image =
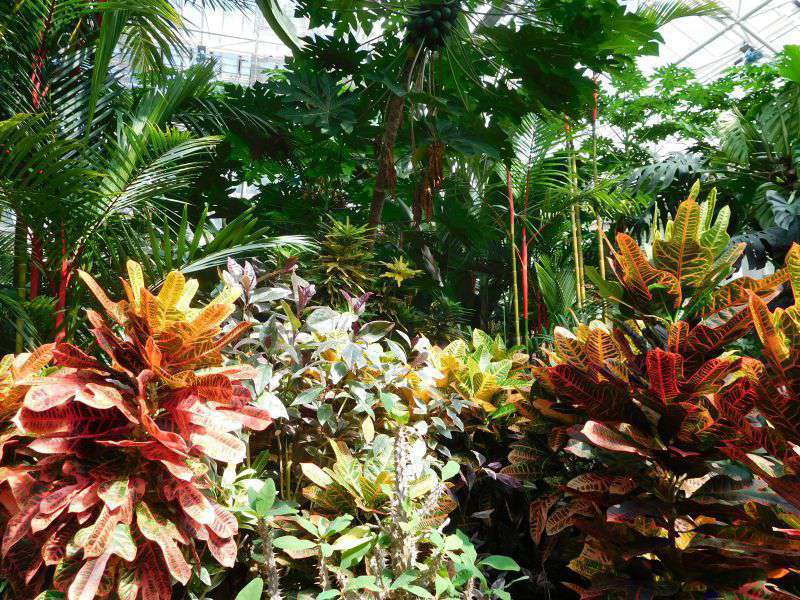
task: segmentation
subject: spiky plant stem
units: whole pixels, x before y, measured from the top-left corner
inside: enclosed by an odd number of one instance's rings
[[[376,579],[376,583],[380,590],[376,593],[378,600],[385,600],[389,598],[390,594],[383,576],[383,572],[386,565],[386,556],[384,551],[380,546],[375,545],[367,558],[366,564],[367,568],[367,573],[373,575]]]
[[[408,470],[410,462],[410,448],[408,427],[399,426],[395,434],[394,447],[395,473],[395,493],[390,505],[391,522],[389,531],[390,535],[390,553],[393,570],[398,573],[404,572],[413,566],[416,558],[416,538],[408,527],[412,517],[408,512],[410,477]]]
[[[323,591],[328,591],[331,585],[330,580],[330,572],[327,565],[327,560],[322,552],[321,548],[318,555],[319,561],[319,584]]]
[[[473,600],[475,588],[475,578],[470,578],[467,583],[464,591],[462,596],[463,600]]]
[[[256,525],[258,534],[262,544],[262,552],[264,557],[264,561],[258,565],[262,578],[267,583],[261,596],[266,600],[284,600],[280,590],[280,576],[275,559],[272,540],[272,533],[270,529],[263,518],[259,518]]]

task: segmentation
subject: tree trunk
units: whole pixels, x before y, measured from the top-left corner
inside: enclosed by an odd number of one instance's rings
[[[593,185],[596,193],[598,181],[597,152],[597,123],[599,111],[599,103],[598,80],[596,75],[594,81],[595,87],[593,95],[594,105],[592,116],[592,151]],[[598,207],[596,205],[595,212],[597,235],[599,272],[601,278],[605,281],[606,273],[603,221]],[[608,309],[606,300],[602,298],[601,303],[603,321],[607,321],[608,314]]]
[[[381,223],[383,210],[387,195],[394,193],[396,185],[396,174],[394,160],[394,148],[403,119],[405,107],[405,95],[399,96],[390,91],[392,95],[387,104],[384,120],[384,133],[376,145],[376,159],[378,163],[378,167],[371,205],[369,223],[370,227],[375,228]],[[410,52],[401,72],[400,85],[405,88],[414,68],[416,53]],[[376,229],[373,234],[377,233]]]

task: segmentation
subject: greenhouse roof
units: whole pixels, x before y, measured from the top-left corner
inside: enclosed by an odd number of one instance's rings
[[[640,60],[640,65],[646,73],[664,65],[677,64],[694,69],[700,81],[709,81],[729,67],[746,62],[756,62],[768,58],[778,52],[787,44],[800,44],[800,0],[719,0],[728,9],[728,15],[721,18],[703,17],[693,17],[679,20],[664,27],[661,31],[665,41],[658,57],[647,57]]]

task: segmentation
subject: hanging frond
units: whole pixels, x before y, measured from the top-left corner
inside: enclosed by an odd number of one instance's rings
[[[642,0],[634,13],[654,24],[658,28],[662,27],[671,22],[680,19],[690,17],[707,17],[722,19],[729,16],[729,12],[722,3],[716,0]]]

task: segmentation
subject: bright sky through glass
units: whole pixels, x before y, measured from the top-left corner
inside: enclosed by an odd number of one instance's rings
[[[727,68],[746,60],[757,60],[761,57],[768,58],[778,52],[787,44],[800,44],[800,0],[720,0],[729,12],[729,16],[722,19],[699,17],[682,19],[663,28],[662,32],[665,42],[658,57],[647,57],[640,59],[640,66],[647,73],[662,65],[677,63],[695,70],[700,81],[710,81]]]

